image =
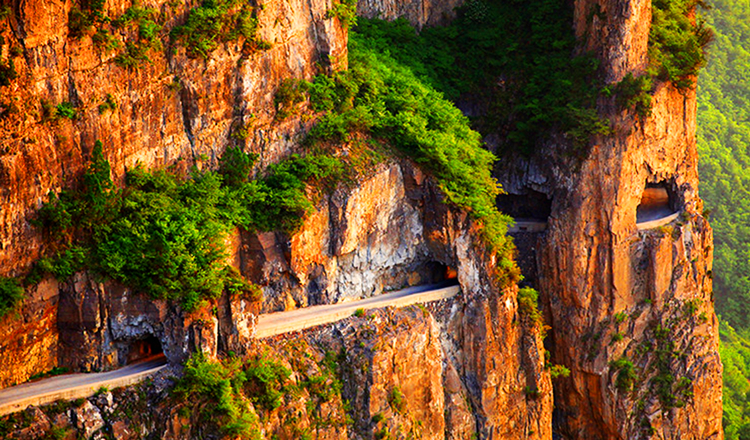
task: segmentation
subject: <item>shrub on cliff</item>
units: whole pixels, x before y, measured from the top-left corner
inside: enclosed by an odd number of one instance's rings
[[[320,188],[332,187],[343,175],[343,166],[338,159],[323,155],[293,156],[270,167],[262,177],[250,179],[249,175],[254,157],[231,147],[220,160],[220,172],[193,172],[189,178],[184,179],[166,170],[148,171],[139,166],[126,172],[126,187],[118,190],[112,183],[109,164],[104,157],[101,143],[97,142],[78,190],[63,191],[59,196],[51,194],[50,201],[41,208],[35,223],[46,231],[58,250],[57,255],[40,259],[28,280],[30,284],[38,281],[43,273],[49,273],[60,279],[66,279],[76,272],[88,268],[154,297],[178,301],[187,310],[193,310],[206,300],[218,297],[225,289],[232,294],[242,294],[251,299],[261,300],[261,290],[246,281],[235,271],[226,268],[224,238],[231,227],[240,226],[252,230],[278,230],[295,231],[313,206],[306,191],[309,182]]]
[[[483,235],[490,248],[496,251],[503,257],[499,263],[502,273],[515,277],[515,267],[510,256],[512,244],[505,234],[509,219],[495,208],[495,198],[500,192],[499,186],[490,174],[495,157],[482,147],[481,136],[470,128],[468,119],[440,93],[417,78],[412,72],[389,57],[372,49],[353,32],[349,47],[350,67],[347,72],[339,72],[330,77],[320,75],[308,86],[312,107],[324,113],[309,133],[308,142],[345,142],[364,135],[383,141],[414,160],[434,177],[449,202],[467,211],[483,228]]]
[[[697,5],[706,6],[701,0],[653,0],[652,5],[652,22],[649,37],[649,62],[652,73],[660,79],[670,81],[679,89],[685,89],[692,88],[699,69],[705,65],[706,59],[706,47],[713,38],[713,32],[706,25],[701,17],[693,18],[692,13]]]
[[[15,278],[4,277],[0,277],[0,319],[9,312],[14,309],[17,304],[24,299],[24,289]]]
[[[246,0],[204,0],[201,5],[191,10],[185,24],[174,27],[171,33],[172,37],[185,45],[188,56],[194,58],[200,57],[207,59],[220,43],[236,40],[240,37],[245,37],[245,49],[268,49],[270,45],[257,39],[256,34],[258,23],[254,8]]]
[[[397,62],[411,70],[421,81],[434,87],[453,100],[460,98],[474,106],[472,123],[480,132],[498,134],[502,149],[529,154],[555,130],[566,134],[576,149],[582,150],[592,135],[608,133],[608,122],[598,116],[595,105],[598,90],[596,73],[598,64],[595,58],[586,54],[574,56],[576,41],[571,26],[572,10],[566,3],[555,0],[513,0],[501,2],[469,0],[458,11],[457,18],[448,26],[422,29],[419,34],[403,19],[392,22],[360,19],[355,37],[359,43],[376,52],[390,54]]]
[[[522,320],[531,325],[537,328],[541,328],[543,325],[543,318],[541,313],[538,308],[538,294],[536,290],[528,287],[520,288],[517,295],[518,310]]]
[[[204,421],[216,423],[226,435],[246,439],[263,439],[260,429],[257,415],[249,408],[242,391],[246,379],[240,360],[235,358],[228,359],[223,362],[211,361],[200,352],[193,355],[187,362],[183,371],[183,376],[176,384],[172,391],[177,400],[191,409]]]

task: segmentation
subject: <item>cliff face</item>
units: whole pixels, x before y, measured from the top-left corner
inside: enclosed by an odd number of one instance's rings
[[[97,138],[106,144],[105,155],[112,165],[115,179],[121,178],[125,169],[139,162],[148,167],[174,163],[179,157],[199,164],[212,164],[230,141],[230,135],[242,125],[252,134],[245,141],[249,150],[260,154],[262,164],[273,163],[293,149],[305,124],[297,117],[275,123],[274,93],[284,78],[311,78],[317,65],[339,68],[346,66],[347,33],[338,20],[327,15],[332,5],[327,1],[268,1],[258,13],[258,37],[272,44],[271,48],[243,54],[242,40],[219,45],[207,60],[188,57],[182,45],[170,41],[169,32],[200,1],[178,2],[157,1],[139,2],[140,7],[157,10],[156,22],[164,26],[159,36],[163,49],[148,51],[149,61],[142,61],[135,70],[120,67],[114,60],[119,51],[108,51],[93,43],[91,36],[73,38],[67,25],[73,1],[50,2],[41,0],[12,4],[13,13],[0,24],[5,59],[15,46],[22,53],[10,56],[19,77],[1,89],[3,98],[18,107],[0,119],[0,172],[2,213],[0,266],[4,274],[16,274],[40,255],[43,246],[38,233],[26,221],[52,190],[56,192],[72,183],[83,167]],[[77,119],[43,123],[41,99],[54,106],[67,101],[77,107]],[[103,13],[113,19],[121,16],[132,3],[124,1],[107,1]],[[109,93],[117,107],[100,113],[99,109]]]
[[[200,168],[214,163],[227,144],[238,142],[229,136],[243,125],[251,135],[243,141],[247,150],[259,153],[261,167],[294,151],[307,123],[298,116],[276,121],[274,93],[284,78],[310,78],[316,71],[316,65],[332,68],[346,67],[347,31],[337,19],[329,17],[330,2],[267,2],[258,15],[258,36],[273,45],[267,50],[244,55],[242,41],[219,45],[207,60],[188,57],[183,46],[170,42],[169,30],[200,2],[148,1],[138,5],[158,11],[155,21],[164,27],[159,36],[163,49],[148,51],[149,62],[143,61],[137,69],[124,69],[114,62],[119,51],[108,51],[94,44],[90,35],[73,38],[67,25],[73,1],[11,3],[12,13],[0,22],[2,58],[13,60],[18,77],[0,89],[2,113],[0,128],[0,274],[20,275],[47,250],[41,231],[28,223],[49,193],[70,186],[83,169],[97,138],[105,143],[105,155],[112,165],[114,181],[121,181],[126,168],[140,163],[149,168],[173,164],[184,169],[195,163]],[[0,331],[3,369],[2,385],[24,380],[28,375],[55,367],[58,355],[57,342],[67,347],[63,333],[84,321],[89,322],[103,312],[84,296],[70,301],[61,299],[61,313],[57,313],[58,288],[48,283],[32,288],[19,315],[10,314],[1,320]],[[42,99],[54,106],[65,101],[75,105],[78,117],[45,122]],[[113,19],[122,16],[131,2],[107,1],[103,13]],[[98,109],[109,93],[116,106],[103,112]],[[87,340],[103,338],[95,328],[85,328]],[[86,295],[73,287],[62,286],[60,291]],[[61,360],[69,357],[64,348],[59,353]],[[78,311],[78,306],[87,305],[86,311]],[[131,38],[125,34],[122,45]],[[78,286],[88,282],[79,278]],[[88,366],[104,365],[99,361]]]
[[[602,97],[599,109],[613,121],[614,134],[595,139],[589,155],[581,161],[568,157],[554,141],[533,158],[503,158],[496,173],[508,193],[524,195],[531,189],[552,199],[548,228],[521,258],[536,263],[535,283],[542,295],[552,361],[571,368],[571,377],[556,382],[553,424],[552,388],[538,331],[522,323],[514,287],[500,288],[492,278],[494,264],[467,215],[445,205],[432,180],[407,161],[386,160],[361,179],[322,197],[297,234],[236,232],[229,240],[230,263],[265,290],[262,304],[227,296],[192,314],[82,271],[64,283],[48,279],[29,289],[23,305],[0,321],[0,387],[16,383],[59,364],[80,371],[114,368],[125,361],[138,342],[154,338],[174,366],[198,349],[208,353],[268,354],[294,370],[293,381],[320,371],[326,352],[341,352],[341,397],[309,412],[305,394],[289,401],[263,422],[265,432],[295,439],[286,422],[298,416],[297,429],[314,429],[318,438],[368,438],[379,431],[433,438],[551,438],[553,427],[566,438],[721,438],[721,367],[718,356],[718,330],[711,293],[712,238],[697,192],[694,95],[661,84],[654,97],[653,115],[642,120]],[[302,148],[298,144],[311,124],[308,111],[279,120],[273,98],[282,80],[346,66],[346,30],[328,12],[333,4],[319,1],[270,1],[258,13],[260,38],[272,43],[271,49],[243,54],[241,41],[221,44],[207,60],[188,58],[183,47],[169,42],[168,32],[197,2],[144,1],[159,12],[164,49],[149,52],[150,61],[131,71],[114,64],[115,53],[96,48],[89,37],[71,38],[66,25],[72,2],[12,2],[12,15],[0,24],[3,58],[13,57],[19,77],[0,90],[18,108],[0,119],[0,274],[19,275],[46,250],[44,237],[27,222],[51,190],[58,191],[76,180],[96,139],[102,139],[117,182],[133,164],[211,167],[227,145],[237,142],[260,155],[260,168]],[[164,401],[169,380],[162,376],[152,385],[92,398],[81,407],[54,413],[30,410],[38,425],[16,431],[18,438],[34,438],[54,426],[69,426],[85,436],[105,427],[127,439],[149,434],[171,439],[212,435]],[[436,281],[448,267],[456,270],[462,294],[422,309],[383,310],[298,334],[258,342],[251,337],[256,314],[362,298],[395,288]],[[600,71],[608,84],[645,68],[651,4],[623,0],[575,1],[576,32],[603,63]],[[360,1],[357,9],[364,16],[405,17],[419,27],[450,19],[454,3]],[[646,184],[662,185],[681,214],[678,221],[660,229],[638,231],[635,216]],[[42,122],[42,98],[54,104],[71,101],[79,111],[78,119]],[[131,4],[108,0],[105,13],[116,18]],[[108,93],[118,105],[100,114],[99,109]],[[403,405],[392,403],[395,388],[403,394]],[[338,423],[319,426],[321,413]],[[250,137],[230,137],[243,127]]]
[[[613,100],[601,98],[599,105],[614,127],[612,135],[595,139],[589,155],[580,162],[564,157],[553,142],[534,158],[509,158],[501,165],[500,180],[509,193],[524,194],[531,190],[547,194],[552,204],[547,230],[536,245],[537,277],[551,331],[549,341],[553,362],[568,366],[573,373],[555,389],[556,429],[567,438],[721,438],[721,365],[718,354],[718,323],[714,312],[711,286],[712,232],[702,214],[702,202],[698,196],[697,156],[695,141],[695,91],[681,92],[667,84],[660,84],[653,98],[653,114],[645,119],[618,108]],[[651,9],[649,2],[609,1],[594,2],[576,1],[576,31],[603,63],[601,71],[608,84],[621,80],[627,72],[642,73],[645,67]],[[648,184],[667,188],[672,209],[681,213],[677,220],[663,227],[640,232],[636,227],[636,212]],[[631,386],[617,380],[630,372],[634,373]]]
[[[353,426],[332,424],[320,434],[320,438],[343,438],[380,431],[418,433],[424,438],[467,438],[478,433],[480,438],[550,438],[552,401],[550,377],[544,366],[544,354],[538,331],[521,322],[513,287],[499,290],[492,278],[493,256],[488,254],[467,214],[453,211],[444,203],[433,183],[409,163],[386,163],[353,188],[342,188],[319,202],[317,211],[307,219],[301,232],[287,241],[279,235],[269,240],[266,234],[237,236],[234,259],[250,278],[263,282],[266,301],[261,308],[294,307],[296,303],[329,302],[341,297],[360,298],[400,284],[420,284],[441,276],[448,264],[456,270],[463,291],[458,297],[425,307],[380,311],[295,335],[257,341],[250,335],[258,306],[238,298],[222,297],[211,312],[209,308],[188,315],[163,301],[154,301],[110,282],[100,283],[83,272],[59,288],[57,322],[59,337],[60,364],[79,370],[113,368],[126,359],[135,342],[156,336],[169,360],[176,364],[197,348],[210,355],[231,351],[243,355],[264,354],[308,375],[310,371],[294,364],[304,357],[323,358],[327,352],[346,353],[341,363],[342,397],[352,404],[350,413],[336,405],[324,410],[332,420],[353,418]],[[304,401],[289,400],[266,421],[266,431],[289,437],[289,419],[304,406]],[[149,421],[153,433],[167,428],[174,414],[154,400],[154,420]],[[197,421],[191,429],[175,438],[191,438],[202,431]],[[394,388],[403,394],[403,405],[390,402]],[[316,426],[312,413],[301,420],[302,428]],[[7,381],[27,378],[23,370],[4,377]],[[314,235],[332,218],[339,222]],[[119,420],[105,417],[110,427]],[[255,269],[264,275],[252,278]]]

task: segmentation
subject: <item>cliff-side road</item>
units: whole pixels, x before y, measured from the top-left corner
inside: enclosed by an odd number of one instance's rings
[[[265,314],[259,316],[255,334],[255,338],[263,338],[303,329],[333,322],[349,317],[358,309],[371,309],[389,306],[400,307],[420,303],[429,302],[452,297],[459,292],[460,286],[453,281],[448,281],[438,284],[416,286],[360,300],[328,305],[315,306],[284,312]]]
[[[133,384],[157,372],[166,366],[166,358],[162,355],[115,370],[101,373],[83,373],[58,376],[0,390],[0,416],[22,410],[32,405],[40,405],[53,402],[62,399],[75,399],[88,397],[94,395],[100,388],[105,387],[110,389]]]
[[[636,225],[637,229],[641,231],[655,228],[669,224],[679,216],[680,212],[673,212],[668,208],[648,211],[638,216]],[[508,233],[529,232],[544,232],[547,228],[547,222],[540,220],[518,219],[508,229]]]

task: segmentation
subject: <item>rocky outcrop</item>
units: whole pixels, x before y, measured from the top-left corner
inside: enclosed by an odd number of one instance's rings
[[[452,0],[436,2],[417,0],[361,0],[357,2],[357,15],[369,18],[378,18],[391,21],[400,18],[404,18],[410,22],[416,29],[421,29],[425,26],[433,26],[446,24],[455,17],[455,9],[463,4],[464,0]]]
[[[299,301],[309,301],[310,285],[331,285],[330,295],[314,297],[327,301],[371,295],[390,287],[423,282],[435,263],[444,270],[447,263],[455,268],[463,291],[458,297],[425,307],[378,311],[299,334],[258,341],[251,339],[252,324],[259,307],[240,298],[225,297],[190,316],[164,301],[155,301],[108,282],[98,282],[82,272],[60,288],[58,321],[61,363],[78,370],[105,369],[124,362],[133,343],[155,335],[168,358],[176,364],[197,348],[214,357],[221,350],[247,356],[262,353],[310,375],[309,366],[301,369],[292,365],[306,357],[322,358],[329,352],[346,354],[340,363],[343,398],[352,403],[348,413],[336,404],[321,410],[335,420],[352,417],[353,427],[329,423],[320,438],[345,438],[349,429],[367,436],[379,431],[420,435],[424,438],[466,438],[476,434],[481,438],[550,438],[552,401],[550,375],[545,369],[544,351],[538,329],[522,323],[515,297],[516,286],[501,288],[493,278],[494,257],[480,242],[477,228],[465,213],[455,211],[445,204],[435,185],[408,162],[384,164],[353,188],[340,189],[318,203],[319,209],[308,218],[300,233],[290,239],[291,254],[268,248],[257,261],[265,261],[260,270],[267,304],[285,304],[289,285],[298,285]],[[303,399],[291,400],[268,418],[267,432],[282,432],[289,427],[284,414],[309,413],[300,421],[299,430],[317,426]],[[334,216],[339,220],[334,228],[298,241],[299,236],[319,229],[318,220]],[[168,430],[168,411],[162,407],[154,423],[154,430]],[[235,260],[249,262],[241,243]],[[358,254],[362,248],[378,250],[377,255]],[[336,296],[340,285],[346,287],[347,296]],[[365,268],[369,259],[377,258],[368,272]],[[411,234],[404,233],[403,224],[410,225]],[[351,283],[352,276],[366,275]],[[261,242],[261,236],[248,241]]]
[[[711,291],[712,232],[702,214],[702,202],[698,196],[697,158],[695,140],[695,92],[680,92],[670,85],[661,83],[653,98],[653,114],[646,119],[618,108],[612,98],[601,98],[600,110],[610,118],[614,133],[594,139],[587,157],[579,161],[563,155],[561,146],[551,143],[533,158],[505,158],[498,173],[506,191],[518,194],[531,190],[546,193],[553,201],[546,234],[536,245],[537,277],[551,331],[549,341],[553,362],[568,366],[573,373],[555,389],[556,427],[565,438],[607,439],[653,438],[721,438],[721,365],[718,354],[718,328]],[[602,74],[608,82],[618,82],[628,72],[640,73],[645,69],[650,9],[647,3],[616,1],[588,2],[576,2],[577,30],[603,62]],[[666,186],[681,214],[677,221],[658,229],[639,232],[636,227],[636,211],[647,183]],[[625,369],[634,373],[632,381],[617,382]]]
[[[1,53],[12,60],[19,77],[0,89],[3,110],[0,119],[0,231],[0,273],[17,276],[44,252],[44,241],[28,221],[51,190],[57,192],[73,183],[85,164],[97,139],[105,143],[104,154],[113,166],[114,180],[121,180],[125,169],[139,163],[149,167],[169,165],[184,159],[199,166],[211,165],[230,142],[238,142],[229,135],[244,126],[251,135],[242,141],[249,151],[260,153],[261,165],[272,163],[296,148],[296,140],[307,124],[297,116],[277,122],[273,95],[284,78],[311,78],[317,69],[346,67],[347,31],[336,18],[329,17],[330,1],[321,0],[267,1],[258,13],[258,38],[271,43],[271,48],[243,54],[242,41],[223,43],[207,58],[188,58],[184,46],[169,39],[169,33],[199,1],[179,2],[155,0],[138,3],[157,10],[156,21],[164,27],[159,36],[162,49],[148,51],[148,60],[133,69],[121,68],[114,60],[119,51],[108,51],[93,42],[91,36],[73,38],[66,24],[74,2],[36,0],[28,2],[13,2],[9,18],[0,21]],[[77,109],[77,118],[44,122],[42,100],[53,106],[70,101]],[[128,1],[106,1],[103,14],[113,19],[121,16],[132,3]],[[117,108],[99,111],[107,96],[111,97]]]

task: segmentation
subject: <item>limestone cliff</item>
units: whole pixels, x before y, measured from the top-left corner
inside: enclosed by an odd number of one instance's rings
[[[499,172],[500,180],[511,194],[543,193],[552,200],[547,229],[536,242],[537,284],[543,297],[547,321],[552,328],[548,342],[553,361],[570,367],[573,373],[555,389],[555,429],[566,438],[606,439],[617,438],[722,438],[721,381],[722,369],[718,354],[718,322],[714,313],[711,284],[712,232],[702,213],[702,202],[698,196],[697,155],[695,141],[695,92],[678,90],[669,84],[659,83],[653,98],[653,113],[645,119],[618,107],[614,99],[600,98],[600,111],[611,119],[614,133],[594,139],[588,156],[580,162],[562,155],[554,141],[533,158],[507,158]],[[607,83],[616,83],[629,72],[640,74],[646,69],[650,2],[610,1],[578,1],[576,5],[576,31],[602,62],[601,72]],[[663,227],[641,231],[636,226],[636,213],[647,185],[658,185],[668,190],[673,210],[680,212],[679,219]],[[633,374],[633,391],[618,379],[624,369]]]
[[[27,289],[27,298],[18,309],[0,320],[0,386],[12,385],[58,365],[81,371],[109,369],[125,363],[135,343],[155,338],[178,374],[178,365],[198,348],[211,356],[231,352],[251,356],[262,352],[291,367],[294,382],[321,373],[327,352],[340,352],[342,395],[313,407],[309,391],[290,399],[262,421],[267,437],[296,438],[302,430],[315,430],[315,438],[371,438],[381,432],[425,438],[552,438],[553,429],[565,438],[721,438],[721,366],[718,356],[718,331],[711,293],[712,238],[697,192],[694,94],[660,84],[654,97],[653,114],[644,120],[616,106],[614,98],[600,98],[600,113],[610,118],[615,132],[595,139],[585,160],[568,157],[556,138],[533,157],[505,157],[496,172],[506,191],[533,201],[532,193],[551,199],[547,232],[531,236],[520,257],[536,270],[531,280],[542,294],[552,361],[572,369],[569,379],[557,379],[554,398],[539,331],[521,320],[516,297],[517,287],[500,287],[492,276],[495,263],[467,214],[446,204],[432,179],[406,160],[387,159],[364,176],[320,198],[298,233],[236,231],[230,239],[230,263],[265,290],[263,303],[225,296],[193,314],[83,271],[64,282],[47,279]],[[260,156],[259,169],[301,149],[300,142],[315,116],[304,108],[287,118],[278,118],[273,97],[283,80],[346,67],[346,28],[330,13],[332,2],[313,0],[272,0],[257,8],[259,36],[272,44],[268,50],[243,51],[242,41],[222,43],[207,59],[191,57],[167,35],[198,2],[143,1],[157,11],[161,44],[137,70],[117,66],[114,53],[95,46],[90,35],[71,37],[67,24],[73,1],[11,1],[10,15],[0,20],[1,58],[13,60],[18,77],[0,89],[0,275],[22,275],[49,245],[29,221],[49,193],[71,185],[80,173],[96,138],[104,141],[116,182],[133,164],[212,167],[225,147],[235,142]],[[26,411],[37,423],[13,422],[15,438],[36,438],[58,425],[86,437],[107,432],[119,438],[211,438],[215,435],[165,399],[171,379],[165,373],[151,384],[94,397],[74,408],[53,407]],[[253,340],[254,319],[259,313],[362,298],[439,278],[448,266],[456,270],[463,291],[459,296],[421,309],[383,310],[283,338]],[[651,3],[621,0],[576,0],[576,33],[602,62],[601,75],[610,84],[645,68]],[[392,19],[404,15],[418,27],[448,21],[457,2],[362,1],[357,6],[361,14]],[[660,229],[640,231],[636,226],[637,209],[646,185],[665,187],[680,219]],[[71,101],[79,116],[48,121],[43,100],[54,105]],[[104,11],[112,18],[123,15],[130,2],[107,0]],[[109,94],[117,105],[99,112]],[[402,405],[389,397],[397,388],[403,396]]]

